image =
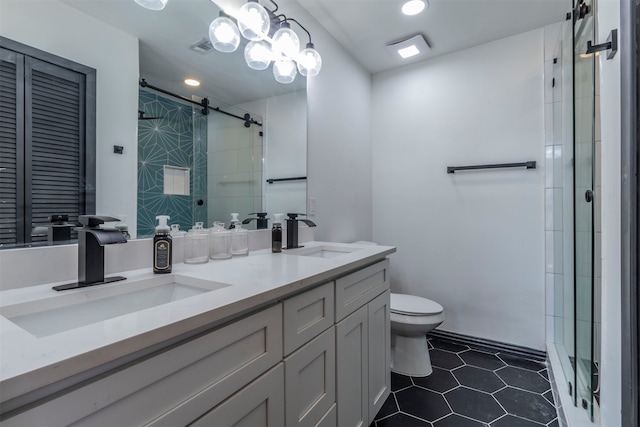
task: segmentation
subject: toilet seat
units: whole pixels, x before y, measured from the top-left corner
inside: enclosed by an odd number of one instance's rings
[[[410,316],[423,316],[440,314],[445,310],[442,306],[436,302],[419,296],[391,293],[390,298],[390,312]]]

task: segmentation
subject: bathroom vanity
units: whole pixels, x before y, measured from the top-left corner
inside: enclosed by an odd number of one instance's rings
[[[127,281],[56,293],[49,284],[0,292],[0,389],[2,404],[2,425],[141,425],[164,426],[189,425],[339,426],[369,425],[390,393],[389,262],[385,257],[395,251],[394,247],[310,242],[302,248],[275,254],[265,250],[253,252],[247,257],[198,265],[175,264],[172,275],[153,275],[149,269],[123,272]]]

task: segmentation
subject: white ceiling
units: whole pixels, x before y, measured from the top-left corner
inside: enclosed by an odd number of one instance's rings
[[[402,0],[297,0],[360,63],[372,74],[399,67],[408,63],[391,55],[385,47],[388,43],[404,39],[415,34],[422,34],[431,46],[431,53],[426,57],[412,60],[423,60],[544,26],[562,20],[570,0],[430,0],[430,6],[420,15],[409,17],[401,14]],[[230,104],[236,104],[305,88],[307,82],[300,75],[292,85],[282,85],[274,81],[270,69],[261,72],[252,70],[245,65],[242,53],[243,45],[234,53],[226,54],[215,51],[202,55],[189,50],[189,46],[208,36],[208,25],[218,14],[218,7],[210,0],[170,0],[164,10],[157,12],[144,9],[131,0],[61,0],[66,4],[95,17],[140,39],[140,76],[152,84],[185,95],[209,96]],[[187,77],[198,77],[203,83],[199,89],[190,89],[180,82]],[[245,0],[213,0],[218,4],[239,6]],[[296,0],[275,0],[286,14],[287,4]],[[269,8],[273,7],[269,1],[261,0]],[[302,43],[306,43],[306,35],[301,33]],[[323,46],[316,46],[321,54]]]
[[[301,5],[311,13],[351,54],[360,63],[372,74],[398,67],[410,62],[431,58],[545,26],[563,20],[571,0],[430,0],[428,8],[417,16],[406,16],[401,13],[402,0],[297,0]],[[431,47],[431,52],[425,57],[404,61],[388,52],[385,47],[389,43],[405,39],[416,34],[422,34]]]

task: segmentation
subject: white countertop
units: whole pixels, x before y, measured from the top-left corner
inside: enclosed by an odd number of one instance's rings
[[[293,255],[285,250],[280,254],[272,254],[270,250],[253,251],[248,256],[196,265],[182,264],[174,265],[171,275],[154,275],[150,268],[120,273],[128,280],[99,286],[57,292],[51,289],[54,283],[4,291],[0,292],[0,402],[2,402],[65,379],[204,327],[220,323],[237,315],[276,301],[312,285],[318,284],[379,260],[394,252],[396,247],[316,242],[307,242],[304,247],[329,246],[356,250],[331,258],[322,258]],[[6,318],[11,311],[18,312],[21,304],[41,304],[43,308],[55,305],[56,298],[74,294],[81,301],[92,293],[108,287],[129,286],[135,282],[158,278],[163,276],[170,278],[223,283],[226,287],[158,306],[38,338]]]

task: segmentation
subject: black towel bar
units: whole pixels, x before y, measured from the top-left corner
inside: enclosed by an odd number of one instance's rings
[[[267,179],[266,182],[270,184],[272,184],[275,182],[293,181],[298,180],[306,180],[307,178],[306,176],[302,176],[302,177],[283,178],[273,179]]]
[[[447,166],[447,174],[452,174],[456,171],[465,170],[494,169],[501,168],[506,168],[525,167],[528,169],[536,169],[536,161],[529,161],[525,162],[511,163],[495,164],[481,165],[459,166]]]

